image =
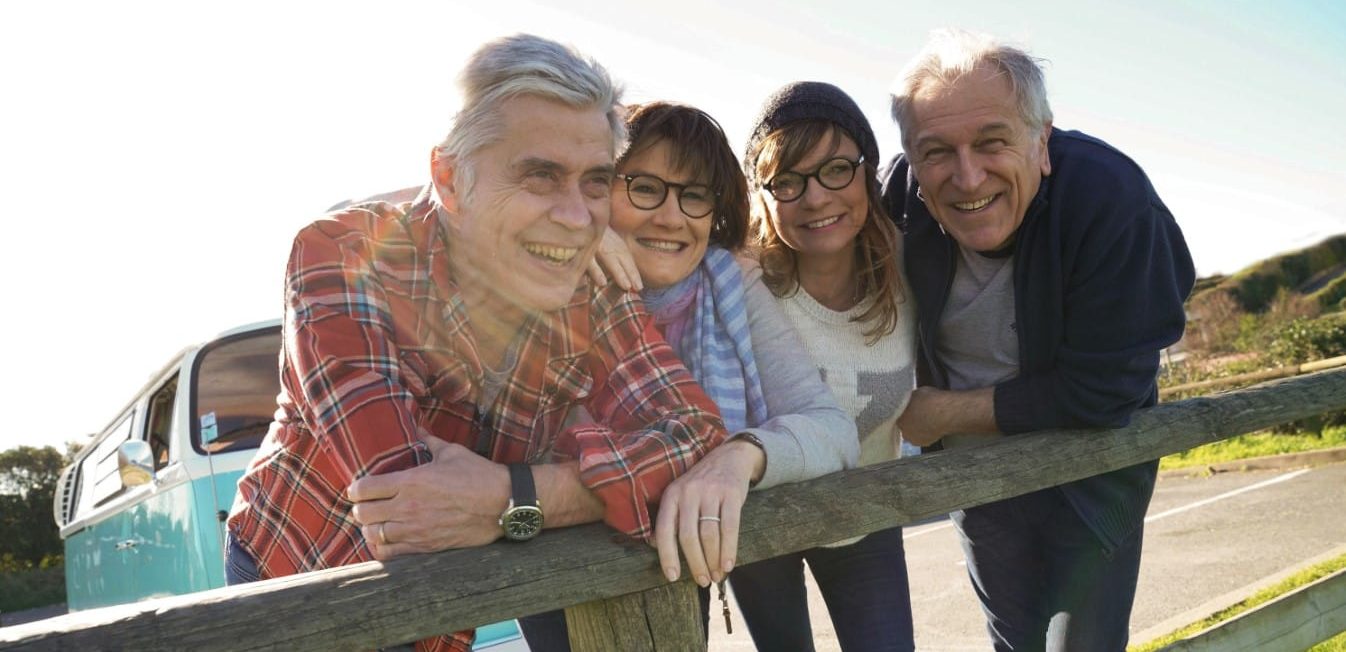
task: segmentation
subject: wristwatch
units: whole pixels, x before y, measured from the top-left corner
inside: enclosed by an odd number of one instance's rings
[[[525,464],[516,463],[508,465],[511,480],[512,494],[509,505],[500,517],[499,522],[506,539],[513,541],[524,541],[534,538],[542,530],[544,521],[543,513],[537,498],[531,466]]]

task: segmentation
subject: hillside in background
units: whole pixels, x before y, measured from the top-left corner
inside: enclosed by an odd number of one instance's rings
[[[1346,355],[1346,234],[1333,236],[1314,246],[1281,254],[1256,263],[1230,276],[1216,276],[1199,279],[1187,306],[1188,322],[1184,338],[1178,349],[1184,352],[1185,363],[1167,371],[1163,382],[1170,386],[1213,378],[1225,377]],[[1335,419],[1346,423],[1346,415]]]
[[[1242,312],[1260,314],[1270,309],[1280,295],[1282,301],[1288,298],[1314,305],[1323,313],[1346,310],[1346,233],[1329,238],[1316,245],[1270,258],[1251,265],[1230,276],[1218,275],[1198,280],[1189,305],[1196,314],[1208,313],[1210,308],[1225,301],[1221,294],[1233,301]]]

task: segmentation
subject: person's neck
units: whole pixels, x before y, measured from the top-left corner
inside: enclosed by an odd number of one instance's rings
[[[528,312],[499,294],[489,289],[482,283],[457,274],[460,299],[466,308],[468,325],[476,345],[478,357],[483,364],[493,369],[500,368],[512,343],[529,316]]]
[[[815,301],[831,310],[842,312],[849,310],[859,303],[861,298],[859,291],[860,285],[853,248],[824,256],[800,256],[798,260],[798,270],[800,285]]]

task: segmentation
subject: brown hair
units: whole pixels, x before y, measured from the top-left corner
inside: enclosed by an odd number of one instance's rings
[[[735,252],[746,245],[749,222],[749,210],[747,185],[737,159],[718,122],[701,110],[682,104],[660,101],[629,106],[626,121],[630,145],[616,160],[619,168],[632,156],[644,151],[662,141],[668,143],[672,160],[668,162],[674,169],[691,171],[699,182],[706,183],[716,195],[709,242]]]
[[[883,207],[875,162],[866,160],[862,165],[868,203],[868,214],[856,241],[855,253],[860,291],[864,297],[875,297],[875,302],[855,321],[872,323],[864,333],[869,344],[895,331],[898,319],[897,302],[906,300],[898,269],[897,231]],[[769,134],[748,155],[757,179],[770,179],[777,173],[795,166],[824,139],[830,139],[833,153],[839,148],[844,131],[837,124],[824,120],[806,120],[792,123]],[[751,206],[755,245],[760,248],[760,260],[764,282],[777,297],[790,296],[799,290],[798,253],[787,245],[775,230],[764,196],[759,192],[754,194]]]

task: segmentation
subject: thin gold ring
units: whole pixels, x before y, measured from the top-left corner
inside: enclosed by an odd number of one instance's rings
[[[386,537],[385,530],[386,523],[382,522],[379,523],[378,536],[380,543],[385,546],[390,545]]]

